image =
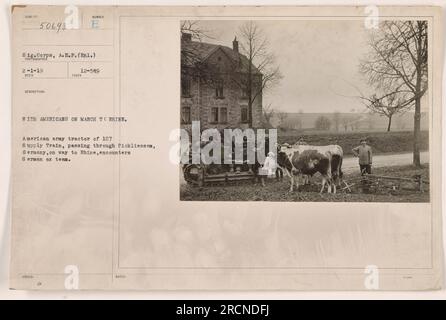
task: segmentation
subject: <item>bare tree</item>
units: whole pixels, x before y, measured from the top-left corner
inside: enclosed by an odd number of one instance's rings
[[[355,114],[349,119],[349,123],[348,124],[352,132],[353,131],[358,131],[360,128],[362,117],[362,116]]]
[[[277,116],[279,121],[278,126],[279,127],[283,129],[287,128],[286,127],[286,121],[288,116],[287,113],[280,111],[281,112],[277,112]]]
[[[269,44],[261,29],[252,21],[248,21],[239,28],[238,36],[242,53],[247,57],[246,76],[242,76],[238,82],[242,89],[246,91],[246,95],[248,100],[249,124],[252,128],[252,106],[256,98],[262,95],[266,90],[271,88],[276,85],[282,78],[279,68],[276,64],[274,55],[268,49]]]
[[[210,30],[205,29],[200,25],[200,21],[196,20],[183,20],[185,21],[181,21],[181,23],[180,27],[181,33],[187,33],[191,35],[191,38],[200,42],[206,39],[213,39],[213,32]]]
[[[339,131],[339,129],[341,121],[341,117],[339,112],[337,111],[335,111],[333,115],[333,124],[336,131]]]
[[[329,118],[321,115],[316,120],[314,125],[316,130],[329,130],[331,127],[331,122]]]
[[[199,77],[201,81],[212,82],[214,77],[212,76],[215,72],[214,68],[210,65],[202,61],[202,58],[197,50],[196,46],[192,45],[191,41],[196,41],[201,42],[207,39],[214,39],[212,30],[205,29],[200,25],[200,21],[185,20],[181,22],[180,26],[181,34],[181,76],[185,78],[192,75],[192,74]]]
[[[343,127],[345,132],[348,131],[349,123],[350,123],[350,119],[346,116],[345,116],[341,118],[342,125]]]
[[[200,26],[199,21],[194,21],[186,20],[181,22],[180,28],[181,32],[181,41],[182,39],[181,48],[181,63],[184,65],[196,66],[195,65],[201,62],[198,54],[196,51],[194,46],[188,46],[188,40],[192,40],[201,41],[207,38],[212,38],[209,31],[204,29]]]
[[[381,116],[387,117],[388,121],[387,132],[390,132],[391,128],[392,120],[393,116],[400,113],[404,113],[412,105],[410,104],[408,105],[404,103],[407,101],[407,97],[395,92],[391,93],[379,98],[375,95],[373,95],[369,98],[366,98],[367,103],[365,103],[366,107],[373,113],[377,113]]]
[[[273,108],[271,103],[269,103],[269,104],[263,107],[262,115],[263,117],[262,121],[263,123],[263,127],[266,128],[272,128],[271,120],[275,113],[275,111]]]
[[[385,93],[384,95],[393,93],[398,94],[402,94],[407,98],[404,102],[400,102],[400,108],[414,104],[415,107],[414,124],[413,162],[415,166],[420,166],[420,130],[421,108],[421,99],[427,90],[428,86],[428,38],[427,21],[421,20],[415,21],[385,21],[381,23],[379,29],[371,33],[369,44],[370,49],[370,53],[361,64],[361,70],[365,73],[369,80],[370,84],[374,85],[376,89]]]
[[[356,122],[355,121],[351,121],[349,124],[350,128],[351,131],[355,131],[357,126]]]
[[[303,113],[304,113],[302,109],[299,109],[298,113],[298,117],[296,123],[296,129],[301,130],[303,127]]]

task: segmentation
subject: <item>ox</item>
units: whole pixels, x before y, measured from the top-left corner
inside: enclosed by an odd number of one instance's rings
[[[342,169],[343,149],[338,145],[319,146],[303,145],[294,145],[292,146],[281,147],[277,157],[277,163],[285,172],[290,177],[291,181],[290,191],[292,193],[294,185],[299,189],[299,177],[305,177],[306,179],[318,172],[322,175],[322,186],[320,192],[322,193],[327,183],[327,193],[336,193],[336,184],[340,185],[340,180],[342,177]]]

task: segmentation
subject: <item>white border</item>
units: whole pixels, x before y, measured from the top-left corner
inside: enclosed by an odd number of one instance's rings
[[[224,1],[210,0],[191,1],[183,0],[172,1],[168,0],[163,1],[145,0],[134,1],[116,0],[71,0],[67,1],[61,0],[45,1],[39,0],[12,1],[8,0],[2,3],[0,22],[1,51],[0,56],[0,96],[0,206],[0,299],[446,299],[446,290],[418,292],[299,292],[269,292],[265,291],[223,292],[131,292],[115,292],[91,291],[87,292],[57,291],[53,292],[19,291],[9,290],[9,252],[10,224],[9,205],[10,195],[9,191],[10,165],[11,114],[10,31],[10,6],[14,4],[40,4],[63,5],[69,4],[82,5],[222,5],[348,5],[433,5],[443,7],[443,13],[446,14],[446,3],[442,0],[407,0],[403,1],[391,0],[377,0],[373,1],[361,0],[351,0],[337,1],[329,0],[285,1],[249,0],[245,1],[237,0],[228,0]],[[445,137],[443,136],[442,168],[446,168],[446,148]],[[442,171],[442,189],[446,191],[446,170]],[[446,112],[442,112],[443,116],[442,123],[444,128],[446,124]],[[446,90],[443,90],[442,102],[446,101]],[[442,200],[442,206],[446,209],[446,196]],[[443,235],[446,235],[446,223],[443,223]],[[445,76],[443,82],[443,88],[446,88]],[[444,209],[442,221],[446,221]],[[446,242],[444,237],[442,246],[446,247]],[[446,23],[443,31],[446,35]],[[446,58],[446,50],[443,51]],[[445,71],[445,63],[442,67]]]

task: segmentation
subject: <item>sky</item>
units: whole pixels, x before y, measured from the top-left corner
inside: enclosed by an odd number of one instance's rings
[[[269,41],[269,51],[275,55],[277,63],[283,76],[281,82],[274,88],[264,93],[264,105],[271,104],[274,109],[286,112],[327,112],[365,112],[366,110],[358,98],[358,88],[364,93],[371,92],[366,80],[359,72],[359,65],[360,61],[368,51],[367,42],[367,31],[362,20],[308,20],[270,21],[264,20],[255,22]],[[239,28],[243,21],[220,20],[215,21],[201,20],[199,26],[212,35],[213,39],[207,39],[203,41],[232,47],[232,41],[238,33]]]

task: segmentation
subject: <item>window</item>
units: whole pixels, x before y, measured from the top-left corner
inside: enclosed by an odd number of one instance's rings
[[[221,109],[220,107],[220,122],[223,123],[227,123],[227,109],[226,107],[222,107]]]
[[[184,97],[190,97],[191,95],[191,81],[190,77],[186,76],[182,76],[181,79],[181,96]]]
[[[211,117],[210,122],[213,123],[218,123],[219,119],[219,115],[218,111],[219,111],[217,107],[212,107],[211,110]]]
[[[227,107],[213,107],[211,108],[210,121],[212,123],[227,123],[228,119],[228,111]]]
[[[215,94],[216,98],[221,99],[225,98],[224,97],[224,92],[223,88],[224,88],[223,84],[223,80],[217,80],[216,83],[215,90]]]
[[[182,107],[181,112],[181,123],[186,124],[190,124],[191,122],[191,108],[189,107]]]
[[[249,120],[248,111],[248,107],[246,106],[242,106],[241,109],[241,122],[243,123],[247,123]]]
[[[241,98],[244,99],[248,99],[248,91],[247,86],[246,88],[245,86],[241,88]]]

